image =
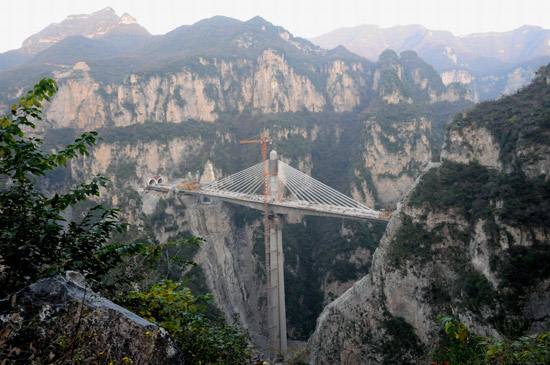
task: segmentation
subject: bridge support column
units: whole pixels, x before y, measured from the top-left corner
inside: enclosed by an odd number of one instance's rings
[[[287,349],[286,315],[284,281],[284,262],[282,242],[282,231],[283,219],[282,215],[276,214],[268,214],[269,236],[269,262],[266,262],[266,266],[269,266],[268,284],[268,301],[270,308],[268,308],[270,346],[275,356],[280,356],[285,357]],[[278,157],[276,151],[271,151],[269,161],[267,181],[267,196],[269,202],[274,202],[278,200]]]
[[[269,214],[269,221],[270,229],[269,233],[270,265],[269,269],[270,271],[268,287],[268,294],[270,297],[268,301],[272,306],[268,309],[270,331],[269,335],[271,347],[275,355],[281,355],[284,359],[287,349],[286,315],[284,281],[284,261],[282,243],[282,232],[283,216],[276,214]]]

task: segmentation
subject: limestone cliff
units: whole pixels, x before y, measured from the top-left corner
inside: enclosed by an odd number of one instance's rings
[[[129,141],[122,137],[111,143],[112,136],[94,148],[90,156],[71,163],[71,177],[80,180],[91,174],[102,173],[111,178],[112,184],[110,188],[102,192],[102,202],[120,208],[122,216],[131,224],[129,239],[145,242],[167,242],[191,235],[206,239],[200,249],[186,258],[195,260],[200,266],[199,290],[213,293],[215,303],[229,321],[238,323],[248,330],[258,346],[265,346],[265,284],[262,222],[260,213],[216,202],[205,202],[178,194],[157,194],[144,191],[152,176],[161,175],[168,184],[177,184],[185,179],[190,172],[200,171],[201,179],[214,180],[230,174],[222,167],[231,160],[224,158],[239,139],[232,134],[219,132],[202,135],[185,135],[163,139]],[[372,251],[381,234],[379,226],[370,234],[354,237],[359,230],[365,230],[364,226],[337,221],[329,222],[321,220],[302,221],[303,217],[291,217],[285,228],[285,255],[288,259],[289,296],[294,299],[288,306],[293,324],[289,325],[289,332],[293,338],[305,339],[312,332],[316,315],[326,303],[343,293],[357,278],[367,272]],[[323,128],[316,124],[312,128],[296,127],[290,129],[273,126],[267,134],[281,142],[287,140],[291,143],[310,140],[316,143]],[[310,153],[292,158],[282,157],[309,174],[315,165]],[[319,244],[319,238],[312,235],[320,226],[332,237]],[[305,262],[314,262],[313,256],[326,251],[331,253],[314,267]],[[302,239],[296,242],[293,232],[298,232]],[[213,147],[222,148],[210,156]],[[338,269],[332,268],[333,263],[339,264]],[[247,157],[255,162],[257,157]],[[309,299],[319,296],[319,301]],[[315,250],[307,249],[314,244]],[[307,269],[310,276],[302,273]]]
[[[550,160],[547,153],[550,139],[534,136],[547,136],[549,130],[546,121],[550,112],[546,102],[548,95],[548,68],[542,68],[531,85],[514,96],[482,104],[458,118],[449,126],[444,154],[446,162],[427,171],[413,188],[394,215],[374,255],[371,272],[326,308],[318,319],[316,330],[309,341],[310,363],[369,363],[415,361],[428,361],[433,342],[439,340],[441,326],[436,317],[443,314],[458,317],[473,331],[483,335],[514,337],[522,334],[546,331],[550,323],[550,279],[547,261],[550,253],[548,205],[550,198],[546,167]]]
[[[354,173],[357,179],[357,183],[352,189],[352,197],[361,200],[365,199],[370,206],[380,205],[387,208],[393,209],[409,189],[420,173],[421,169],[431,161],[431,152],[429,140],[431,133],[431,121],[423,117],[406,121],[392,121],[388,123],[382,123],[372,119],[365,121],[364,139],[364,148],[362,154],[362,164],[356,167]]]
[[[57,73],[61,89],[45,113],[53,128],[70,127],[93,129],[108,126],[122,126],[149,121],[162,121],[178,123],[190,120],[214,121],[223,113],[250,111],[258,113],[272,113],[306,111],[319,112],[331,108],[337,111],[350,111],[360,103],[361,88],[365,86],[365,75],[357,79],[351,77],[362,72],[360,64],[347,64],[343,61],[336,61],[325,70],[326,90],[319,88],[309,78],[298,73],[287,61],[284,55],[272,49],[267,49],[254,60],[198,59],[196,65],[184,66],[179,70],[169,74],[133,74],[120,84],[104,84],[93,79],[86,68],[81,64],[69,71]]]
[[[509,172],[518,167],[531,179],[542,175],[547,176],[550,172],[548,161],[550,157],[550,152],[546,139],[549,134],[545,120],[547,111],[548,83],[549,67],[543,67],[537,73],[531,85],[518,93],[493,102],[485,102],[469,113],[465,114],[449,127],[446,137],[446,146],[443,157],[456,162],[478,161],[483,165],[492,167]]]

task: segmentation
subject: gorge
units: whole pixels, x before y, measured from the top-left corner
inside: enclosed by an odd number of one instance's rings
[[[118,208],[130,227],[124,236],[116,237],[123,243],[159,244],[193,236],[205,239],[199,248],[191,248],[182,254],[199,264],[185,272],[171,272],[171,279],[191,278],[193,291],[213,294],[213,301],[227,321],[242,325],[258,348],[265,347],[267,336],[263,223],[261,213],[218,201],[207,204],[192,196],[154,194],[144,189],[151,176],[162,175],[170,184],[185,180],[189,172],[217,180],[260,162],[259,148],[239,145],[239,141],[266,134],[284,162],[370,207],[394,211],[390,224],[321,217],[288,217],[283,226],[288,329],[289,340],[301,342],[299,358],[313,364],[403,362],[428,358],[433,343],[441,337],[437,316],[451,314],[482,335],[511,336],[548,331],[550,294],[548,256],[550,142],[549,127],[550,68],[541,67],[532,83],[513,95],[475,105],[476,91],[456,78],[447,79],[411,50],[384,50],[374,63],[340,46],[328,51],[258,17],[245,22],[223,17],[209,18],[161,36],[152,36],[129,15],[118,16],[109,8],[80,19],[68,19],[58,25],[54,34],[64,34],[48,48],[35,48],[51,35],[49,30],[29,38],[22,49],[30,56],[24,64],[11,66],[0,73],[0,107],[6,111],[41,76],[56,78],[60,91],[45,105],[44,120],[37,123],[36,135],[44,139],[46,150],[56,150],[86,130],[97,130],[102,139],[85,158],[70,161],[67,169],[54,170],[38,182],[46,193],[61,191],[91,175],[103,172],[112,184],[101,192],[101,204]],[[100,18],[109,24],[104,30],[88,26]],[[85,23],[88,33],[64,31]],[[76,218],[88,202],[70,212]],[[424,171],[431,161],[443,164]]]

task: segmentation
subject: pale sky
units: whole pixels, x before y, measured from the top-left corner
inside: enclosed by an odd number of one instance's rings
[[[329,0],[139,0],[0,0],[0,53],[20,47],[24,39],[52,23],[60,23],[67,15],[92,13],[109,6],[113,8],[119,16],[126,12],[136,18],[138,22],[153,34],[164,34],[179,26],[192,24],[202,19],[218,15],[222,15],[242,20],[246,20],[259,15],[274,24],[282,26],[296,36],[307,38],[319,35],[341,27],[351,27],[363,24],[375,24],[385,28],[395,25],[420,24],[431,29],[448,30],[457,35],[482,32],[511,30],[526,24],[550,28],[550,0]]]

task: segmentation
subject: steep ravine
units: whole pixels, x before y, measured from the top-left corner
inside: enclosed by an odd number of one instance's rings
[[[148,242],[166,242],[190,235],[206,239],[192,257],[200,266],[200,290],[213,293],[216,305],[230,322],[237,322],[249,331],[256,344],[262,345],[265,332],[265,284],[262,222],[260,213],[218,202],[204,204],[194,198],[176,194],[149,193],[144,188],[151,177],[161,174],[168,183],[177,182],[199,169],[202,176],[207,168],[214,179],[224,176],[224,170],[207,160],[212,144],[225,144],[230,151],[233,136],[213,133],[215,140],[192,137],[181,137],[163,141],[102,143],[93,149],[90,157],[71,163],[71,174],[74,179],[82,179],[89,174],[104,173],[111,178],[112,187],[102,192],[102,199],[106,204],[121,208],[121,215],[131,224],[130,239]],[[290,320],[289,331],[291,338],[306,339],[313,329],[315,318],[325,304],[342,293],[358,278],[367,273],[371,255],[384,228],[379,225],[369,225],[319,218],[313,218],[301,221],[295,219],[284,224],[285,255],[287,262],[287,292],[289,296],[288,315]],[[296,136],[310,136],[310,130],[295,128],[291,130],[282,129],[276,133],[279,141]],[[316,166],[310,155],[288,160],[307,172]],[[314,142],[326,132],[315,126],[311,135]]]

